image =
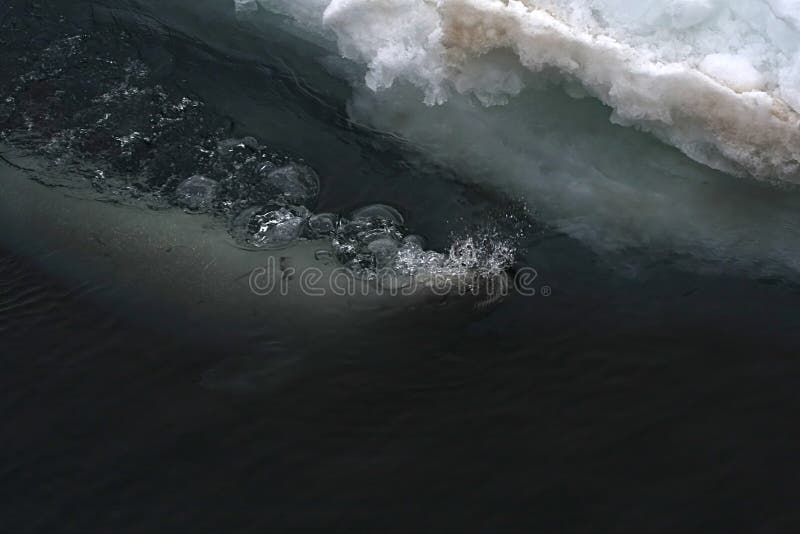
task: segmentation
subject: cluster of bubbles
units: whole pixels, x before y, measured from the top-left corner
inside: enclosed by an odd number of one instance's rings
[[[52,34],[53,30],[25,26],[29,19],[12,15],[2,23],[13,28],[0,27],[7,40],[0,52],[0,94],[5,95],[0,112],[0,140],[29,153],[45,156],[53,172],[48,176],[73,181],[72,186],[88,185],[98,193],[110,198],[139,198],[158,207],[162,202],[163,192],[173,188],[178,176],[197,165],[209,164],[209,154],[216,148],[212,137],[224,128],[224,120],[207,114],[199,100],[183,95],[176,96],[152,79],[148,66],[141,60],[129,35],[123,32],[78,33],[35,46],[39,42],[38,31]]]
[[[255,248],[282,248],[300,239],[328,239],[337,260],[351,271],[366,277],[378,276],[381,271],[389,270],[396,275],[419,277],[435,277],[496,276],[507,270],[514,261],[516,250],[510,239],[501,237],[499,231],[486,228],[474,235],[454,239],[448,251],[444,253],[426,249],[425,237],[407,232],[402,214],[396,209],[386,204],[373,204],[362,207],[345,216],[329,213],[312,213],[305,205],[286,204],[287,195],[279,192],[276,201],[269,205],[251,207],[241,212],[233,223],[233,235],[242,243]],[[309,180],[311,176],[317,177],[311,169],[290,164],[275,171]],[[291,192],[300,185],[300,181],[283,183]],[[197,177],[192,177],[187,182],[197,181]]]
[[[79,33],[31,46],[36,40],[24,35],[35,30],[11,15],[0,26],[8,41],[0,53],[0,69],[6,69],[0,80],[0,141],[45,157],[61,180],[70,175],[103,197],[121,201],[138,201],[155,208],[177,206],[188,212],[208,214],[226,219],[232,237],[243,247],[255,249],[281,249],[302,239],[327,240],[337,262],[366,277],[388,268],[409,276],[467,273],[493,275],[505,270],[514,261],[513,245],[487,231],[481,236],[456,239],[448,252],[427,251],[425,238],[407,232],[403,215],[396,208],[383,204],[367,205],[346,215],[314,212],[321,190],[320,178],[311,166],[275,153],[253,137],[231,138],[232,123],[206,107],[201,100],[170,89],[167,81],[159,82],[126,32]]]

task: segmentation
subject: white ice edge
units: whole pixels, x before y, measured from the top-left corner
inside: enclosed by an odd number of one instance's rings
[[[612,121],[649,131],[701,163],[733,174],[800,183],[800,30],[800,2],[793,0],[670,0],[649,3],[615,0],[554,1],[548,0],[310,0],[303,1],[261,0],[264,5],[287,13],[319,33],[334,32],[341,55],[368,65],[367,86],[376,91],[393,86],[399,80],[409,81],[424,91],[426,104],[443,104],[455,92],[475,95],[483,104],[502,104],[525,88],[522,79],[512,70],[485,60],[485,55],[493,49],[511,49],[528,70],[554,69],[614,110]]]

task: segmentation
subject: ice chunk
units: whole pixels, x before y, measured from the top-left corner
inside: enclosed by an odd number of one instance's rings
[[[218,186],[218,182],[200,175],[195,175],[183,181],[176,189],[175,196],[177,204],[191,211],[208,211],[212,206],[217,194]]]
[[[335,233],[339,219],[338,215],[331,213],[321,213],[312,216],[309,220],[308,223],[309,232],[313,238],[329,237]]]
[[[398,210],[390,206],[382,204],[373,204],[357,209],[352,213],[352,217],[354,220],[363,219],[381,219],[401,226],[404,222],[404,219]]]
[[[380,269],[391,265],[399,249],[399,243],[394,239],[390,237],[382,237],[370,242],[367,246],[367,250],[374,256],[376,267]]]
[[[258,248],[274,249],[286,247],[299,238],[306,223],[308,216],[307,210],[302,207],[268,206],[251,207],[244,211],[234,220],[232,231],[234,237],[244,244]]]
[[[387,243],[386,239],[397,243],[401,241],[403,237],[401,230],[391,221],[380,217],[362,217],[341,223],[338,227],[332,241],[332,247],[339,261],[355,271],[370,270],[376,267],[375,252],[385,248],[379,244],[374,246],[378,249],[370,249],[370,245],[375,242]]]
[[[320,190],[319,178],[315,171],[306,165],[292,163],[268,172],[264,180],[269,193],[275,196],[277,200],[283,200],[291,204],[298,204],[309,205],[315,202]]]
[[[708,54],[699,65],[699,69],[704,73],[730,88],[738,92],[754,91],[763,89],[765,85],[764,77],[753,66],[748,59],[738,55],[720,54]]]

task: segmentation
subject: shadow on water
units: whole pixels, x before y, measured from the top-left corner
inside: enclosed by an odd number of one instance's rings
[[[492,316],[486,324],[458,331],[431,331],[405,342],[365,332],[359,346],[329,348],[327,361],[270,376],[269,346],[247,347],[221,329],[216,345],[155,326],[97,304],[90,285],[65,287],[23,259],[3,255],[2,315],[4,412],[3,523],[14,531],[57,530],[227,529],[356,528],[516,529],[519,525],[573,531],[603,529],[786,528],[796,520],[791,492],[797,436],[789,422],[797,408],[795,376],[799,370],[795,354],[743,335],[733,337],[710,326],[671,331],[620,326],[603,331],[545,319],[521,332]]]
[[[336,322],[304,322],[303,315],[279,317],[275,302],[251,307],[271,310],[246,321],[223,302],[189,302],[135,283],[134,272],[158,273],[180,260],[163,252],[150,264],[139,248],[114,251],[125,268],[102,271],[102,247],[78,234],[73,241],[59,238],[80,225],[63,216],[61,233],[41,230],[55,224],[32,207],[64,192],[36,184],[29,219],[11,213],[24,197],[5,199],[0,264],[0,343],[3,453],[0,468],[0,526],[11,532],[55,532],[171,530],[284,531],[289,529],[518,531],[523,528],[567,531],[786,530],[798,523],[793,486],[798,476],[796,427],[798,359],[797,287],[785,281],[688,272],[666,258],[648,263],[644,251],[625,251],[638,268],[630,272],[563,235],[539,228],[527,236],[520,265],[537,269],[536,296],[514,296],[484,314],[404,313],[381,323],[339,316]],[[357,128],[347,121],[334,81],[300,94],[288,70],[256,53],[266,42],[231,31],[227,48],[181,38],[179,28],[166,44],[158,39],[149,56],[180,89],[190,91],[230,120],[231,136],[257,135],[264,143],[305,159],[324,177],[319,207],[336,212],[379,199],[405,208],[409,223],[441,247],[459,222],[507,205],[507,199],[458,184],[445,170],[422,164],[394,141]],[[103,210],[132,210],[131,221],[170,220],[168,210],[105,204]],[[61,3],[77,26],[92,19],[79,3]],[[124,24],[108,5],[95,11],[95,24]],[[162,17],[193,23],[172,1]],[[284,44],[276,58],[300,54]],[[3,169],[0,179],[10,185],[11,172]],[[257,76],[275,81],[256,86]],[[99,213],[91,200],[85,213]]]

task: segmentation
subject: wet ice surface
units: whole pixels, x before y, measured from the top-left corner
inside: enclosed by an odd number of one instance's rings
[[[382,203],[370,203],[356,208],[348,217],[330,213],[314,214],[324,178],[297,155],[270,148],[253,135],[237,136],[235,122],[174,81],[175,61],[166,44],[168,37],[157,29],[113,23],[74,26],[47,13],[48,6],[20,6],[11,6],[0,25],[5,42],[0,54],[0,90],[5,97],[0,106],[0,139],[22,153],[45,158],[46,166],[39,179],[47,183],[91,192],[95,199],[163,209],[174,205],[190,213],[210,213],[229,226],[231,236],[244,248],[277,249],[288,247],[300,239],[330,239],[336,259],[367,277],[377,269],[397,267],[407,274],[435,264],[439,273],[446,273],[449,253],[428,251],[425,256],[408,254],[404,240],[409,232],[399,209]],[[512,264],[512,254],[469,264],[475,273],[489,275]],[[524,215],[507,234],[492,229],[491,239],[511,241],[518,228],[527,225]],[[485,240],[489,229],[475,229]],[[249,9],[250,3],[239,3],[238,9]],[[43,18],[33,17],[40,8]],[[421,263],[410,267],[417,257]]]

